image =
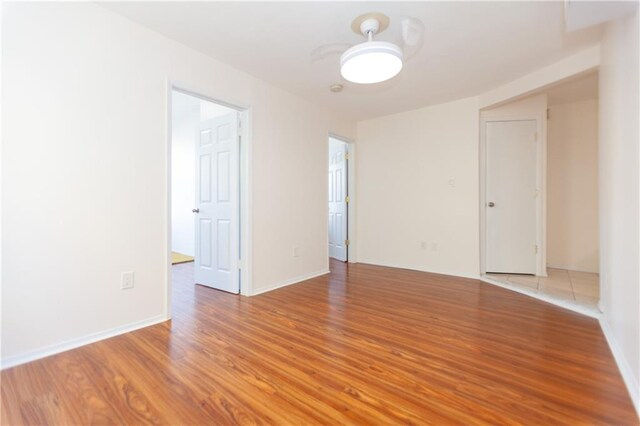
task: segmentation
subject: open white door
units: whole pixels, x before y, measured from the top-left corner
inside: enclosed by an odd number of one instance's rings
[[[536,239],[537,221],[536,217],[537,191],[536,185],[537,143],[537,124],[535,120],[519,120],[515,121],[491,121],[486,123],[486,272],[535,274],[537,252]]]
[[[329,143],[329,220],[329,256],[338,260],[347,262],[347,144],[343,142],[330,138]]]
[[[202,122],[196,150],[196,173],[195,244],[195,279],[196,283],[233,293],[240,293],[238,268],[239,246],[239,142],[238,134],[239,122],[239,113],[233,113]]]

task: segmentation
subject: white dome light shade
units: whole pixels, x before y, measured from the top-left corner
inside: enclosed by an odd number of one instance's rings
[[[342,54],[340,62],[341,64],[341,74],[348,81],[361,84],[369,84],[381,82],[390,79],[398,74],[401,70],[403,66],[403,57],[401,49],[394,44],[380,41],[369,41],[352,47]]]

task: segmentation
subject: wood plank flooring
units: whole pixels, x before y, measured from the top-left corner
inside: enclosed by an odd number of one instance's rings
[[[193,263],[174,266],[174,320],[1,372],[2,424],[281,424],[286,425],[335,424],[530,424],[606,424],[625,425],[638,424],[638,419],[597,321],[479,281],[368,265],[347,265],[331,262],[332,274],[251,298],[243,298],[192,284]]]

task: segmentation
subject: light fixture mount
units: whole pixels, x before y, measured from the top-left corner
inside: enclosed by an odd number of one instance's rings
[[[384,31],[388,28],[390,20],[387,16],[381,13],[377,12],[372,12],[361,15],[357,17],[352,21],[351,28],[353,32],[359,35],[363,33],[362,25],[365,21],[372,20],[376,20],[378,28],[377,27],[376,33],[380,33]]]
[[[361,33],[366,37],[371,37],[379,31],[379,21],[373,18],[370,18],[363,21],[360,26]]]
[[[346,80],[361,84],[369,84],[381,82],[392,78],[399,73],[403,65],[403,52],[397,45],[387,42],[373,40],[373,35],[385,30],[389,23],[389,18],[379,13],[369,13],[357,17],[352,23],[352,29],[366,37],[367,41],[354,46],[343,53],[340,60],[341,74]]]

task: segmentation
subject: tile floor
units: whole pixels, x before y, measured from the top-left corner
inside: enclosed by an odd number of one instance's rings
[[[526,275],[487,274],[487,277],[506,285],[518,288],[525,291],[545,296],[562,302],[569,303],[594,312],[598,312],[599,288],[599,275],[594,273],[574,271],[562,269],[547,268],[548,277],[541,277]]]

